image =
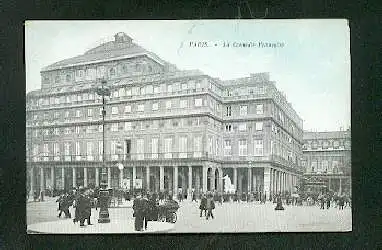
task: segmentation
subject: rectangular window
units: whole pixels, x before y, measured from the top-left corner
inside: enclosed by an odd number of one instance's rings
[[[54,156],[59,156],[60,155],[59,144],[58,143],[54,143],[53,146],[53,150]]]
[[[231,141],[229,140],[225,140],[224,143],[224,155],[226,156],[230,156],[232,155],[231,146]]]
[[[81,111],[80,110],[76,110],[76,116],[78,119],[81,115]]]
[[[80,102],[82,101],[82,96],[79,94],[77,97],[77,101]]]
[[[80,129],[79,126],[76,126],[75,129],[75,133],[78,134],[80,133]]]
[[[219,141],[220,140],[216,139],[215,144],[215,155],[218,156],[220,152],[220,148]]]
[[[64,152],[65,156],[70,156],[70,143],[65,143],[64,146]]]
[[[103,125],[98,125],[98,132],[103,132]]]
[[[246,123],[240,123],[239,126],[239,131],[246,131],[247,129]]]
[[[60,104],[60,100],[57,96],[55,99],[55,104],[58,105]]]
[[[91,117],[93,112],[93,110],[92,109],[88,109],[87,111],[88,117]]]
[[[119,91],[119,96],[123,97],[124,95],[125,97],[125,89],[124,88],[120,88]]]
[[[92,160],[94,159],[93,154],[93,143],[91,142],[87,142],[86,146],[87,160]]]
[[[239,140],[239,156],[247,156],[247,140],[243,139],[241,140]]]
[[[231,124],[227,124],[225,127],[225,131],[227,132],[231,132],[232,128],[232,125]]]
[[[152,106],[152,110],[154,111],[158,110],[158,103],[153,103]]]
[[[83,93],[83,101],[87,101],[88,99],[88,93]]]
[[[180,100],[180,108],[187,108],[187,104],[188,104],[187,100]]]
[[[263,140],[261,139],[255,139],[254,142],[254,156],[263,156]]]
[[[171,105],[172,107],[171,103],[172,104],[171,101],[172,100],[167,100],[166,103],[166,109],[171,109]]]
[[[152,94],[153,92],[153,86],[151,85],[147,85],[146,88],[146,94]]]
[[[186,158],[187,156],[187,137],[183,136],[181,137],[180,137],[179,154],[179,158]]]
[[[195,106],[198,107],[202,106],[202,99],[201,98],[197,98],[196,100],[195,98]]]
[[[186,83],[182,83],[181,88],[183,90],[187,90],[188,86],[188,84]]]
[[[169,93],[173,92],[173,89],[171,84],[170,84],[168,85],[167,86],[167,92]]]
[[[100,160],[102,160],[103,150],[103,141],[99,141],[98,144],[98,155],[100,156]]]
[[[172,158],[172,138],[165,138],[165,146],[164,151],[165,153],[164,158]]]
[[[55,135],[59,135],[59,128],[54,128],[54,133]]]
[[[80,153],[81,155],[80,148],[80,144],[81,143],[77,142],[75,144],[75,150],[76,160],[79,160],[80,158]]]
[[[156,94],[160,93],[160,87],[158,86],[154,86],[154,91],[153,89],[154,94]]]
[[[132,96],[132,90],[129,88],[127,88],[125,92],[126,96]]]
[[[244,106],[240,106],[240,115],[242,116],[246,116],[247,114],[247,105],[242,105]]]
[[[141,104],[137,106],[137,111],[140,112],[144,112],[144,104]]]
[[[141,87],[140,90],[140,95],[145,95],[145,87]]]
[[[86,133],[92,133],[92,126],[87,126],[86,129]]]
[[[144,158],[144,139],[137,139],[137,160],[143,160]]]
[[[54,118],[57,119],[60,117],[60,113],[59,112],[55,112],[54,114]]]
[[[125,122],[124,127],[125,131],[130,131],[131,129],[131,122]]]
[[[261,115],[263,114],[263,105],[261,104],[257,105],[256,106],[256,114]]]
[[[202,155],[202,138],[201,136],[197,136],[195,137],[194,138],[194,157],[201,157]]]
[[[111,115],[117,115],[118,113],[118,107],[114,107],[116,106],[112,107],[111,113],[113,114]]]
[[[231,106],[227,106],[226,109],[226,116],[231,116]]]
[[[89,93],[89,100],[94,100],[94,95],[91,93]]]
[[[111,154],[112,160],[117,160],[118,158],[117,153],[115,152],[117,152],[116,148],[117,142],[113,140],[110,142],[111,144],[110,143],[111,147]]]
[[[213,138],[211,137],[209,137],[208,144],[208,152],[211,156],[213,153]]]
[[[152,154],[152,158],[154,159],[158,158],[158,153],[159,151],[158,148],[159,150],[158,145],[158,140],[159,142],[158,138],[152,138],[151,145]]]
[[[118,130],[118,123],[112,123],[111,130],[113,132],[117,132]]]
[[[70,103],[71,102],[70,97],[71,96],[66,96],[66,103]]]
[[[262,131],[263,129],[263,122],[256,122],[256,123],[255,127],[257,131]]]
[[[131,113],[131,106],[130,105],[126,105],[124,111],[126,113]]]

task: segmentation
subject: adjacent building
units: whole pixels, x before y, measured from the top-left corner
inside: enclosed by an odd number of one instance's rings
[[[80,186],[99,186],[103,170],[109,187],[173,192],[190,191],[224,190],[223,177],[228,175],[238,191],[261,191],[269,195],[287,190],[292,192],[303,172],[301,165],[303,138],[302,121],[284,95],[276,89],[274,82],[270,81],[268,73],[253,74],[248,77],[227,81],[211,77],[197,70],[189,71],[181,70],[134,43],[130,37],[123,32],[116,34],[113,41],[107,42],[76,57],[57,62],[41,70],[42,88],[27,94],[26,105],[28,187],[30,191],[39,191],[47,188],[64,189]],[[97,95],[96,90],[101,84],[101,79],[105,79],[112,95],[106,99],[105,146],[102,139],[102,97]],[[102,152],[104,145],[106,153],[105,160],[107,169],[102,169]],[[119,170],[116,163],[122,163],[124,170]]]
[[[321,132],[304,132],[304,138],[303,153],[304,159],[301,163],[305,169],[304,178],[304,189],[314,191],[330,190],[336,193],[343,194],[343,193],[350,194],[351,192],[351,134],[350,129],[343,131]]]

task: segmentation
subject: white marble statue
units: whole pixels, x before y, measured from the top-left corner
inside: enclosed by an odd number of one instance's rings
[[[234,186],[231,181],[230,177],[227,175],[226,174],[223,178],[224,182],[224,192],[229,193],[234,193],[236,190]]]

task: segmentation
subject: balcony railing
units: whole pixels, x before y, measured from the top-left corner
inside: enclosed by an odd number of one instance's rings
[[[193,151],[191,152],[182,152],[160,153],[144,153],[122,154],[105,154],[105,161],[109,162],[126,161],[145,161],[168,160],[180,159],[185,160],[187,159],[192,160],[216,160],[226,162],[234,162],[232,161],[245,162],[251,164],[258,162],[270,162],[282,165],[288,167],[293,168],[297,168],[297,163],[286,160],[281,157],[273,155],[267,156],[220,156],[206,152],[199,151]],[[27,157],[27,162],[97,162],[102,162],[102,155],[96,154],[92,155],[58,155],[54,156],[50,155],[40,155]]]

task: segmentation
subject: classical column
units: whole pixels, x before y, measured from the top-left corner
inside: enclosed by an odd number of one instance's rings
[[[73,176],[72,180],[72,184],[73,188],[76,188],[77,187],[76,178],[76,168],[74,167],[72,167],[72,176]]]
[[[238,190],[237,181],[237,167],[233,167],[233,183],[235,190],[239,191]]]
[[[160,181],[160,191],[163,191],[164,189],[164,166],[160,166],[160,179],[159,177]]]
[[[134,190],[135,189],[136,175],[136,166],[133,166],[132,169],[132,189]]]
[[[108,167],[107,170],[107,178],[108,188],[111,188],[111,167]]]
[[[51,170],[51,174],[50,172],[51,176],[51,183],[52,189],[55,189],[55,170],[53,166],[52,166],[50,170]]]
[[[196,167],[195,176],[195,191],[198,195],[200,191],[200,168],[198,167]]]
[[[118,171],[121,171],[119,172],[119,176],[120,182],[119,180],[120,185],[119,183],[120,188],[122,188],[123,180],[124,176],[123,169]]]
[[[257,175],[255,174],[252,179],[253,180],[252,183],[253,189],[254,191],[258,191],[260,190],[256,190],[258,182],[257,184]]]
[[[210,185],[211,191],[215,190],[216,189],[215,184],[215,170],[216,169],[212,168],[210,181]]]
[[[342,180],[340,177],[339,182],[339,195],[343,194],[342,193]]]
[[[264,170],[264,177],[263,190],[262,190],[266,197],[266,199],[268,199],[270,195],[270,182],[271,176],[270,178],[271,172],[269,167],[265,167]]]
[[[176,198],[178,193],[178,166],[174,166],[173,169],[173,194],[174,198]]]
[[[95,186],[98,187],[99,187],[99,169],[97,166],[95,169]]]
[[[239,192],[242,192],[242,170],[241,172],[239,168],[238,173],[238,188]]]
[[[63,166],[61,169],[61,177],[62,189],[65,190],[65,169]]]
[[[33,197],[34,191],[34,167],[31,167],[30,170],[30,191],[29,195],[32,197]]]
[[[192,196],[191,198],[192,184],[192,166],[188,166],[188,195],[189,193],[188,197],[191,201]]]
[[[150,166],[146,166],[146,190],[149,191],[150,191]]]
[[[87,167],[85,167],[83,168],[84,174],[84,187],[87,187],[88,185],[88,171]]]
[[[252,182],[251,184],[252,178],[252,170],[250,166],[248,169],[248,179],[247,177],[248,181],[248,192],[251,192],[252,190]]]
[[[203,185],[202,183],[203,187],[202,188],[204,193],[207,192],[207,178],[208,166],[203,166],[202,170],[203,169],[202,173]]]
[[[331,187],[331,180],[329,176],[328,183],[328,188],[330,191]]]

